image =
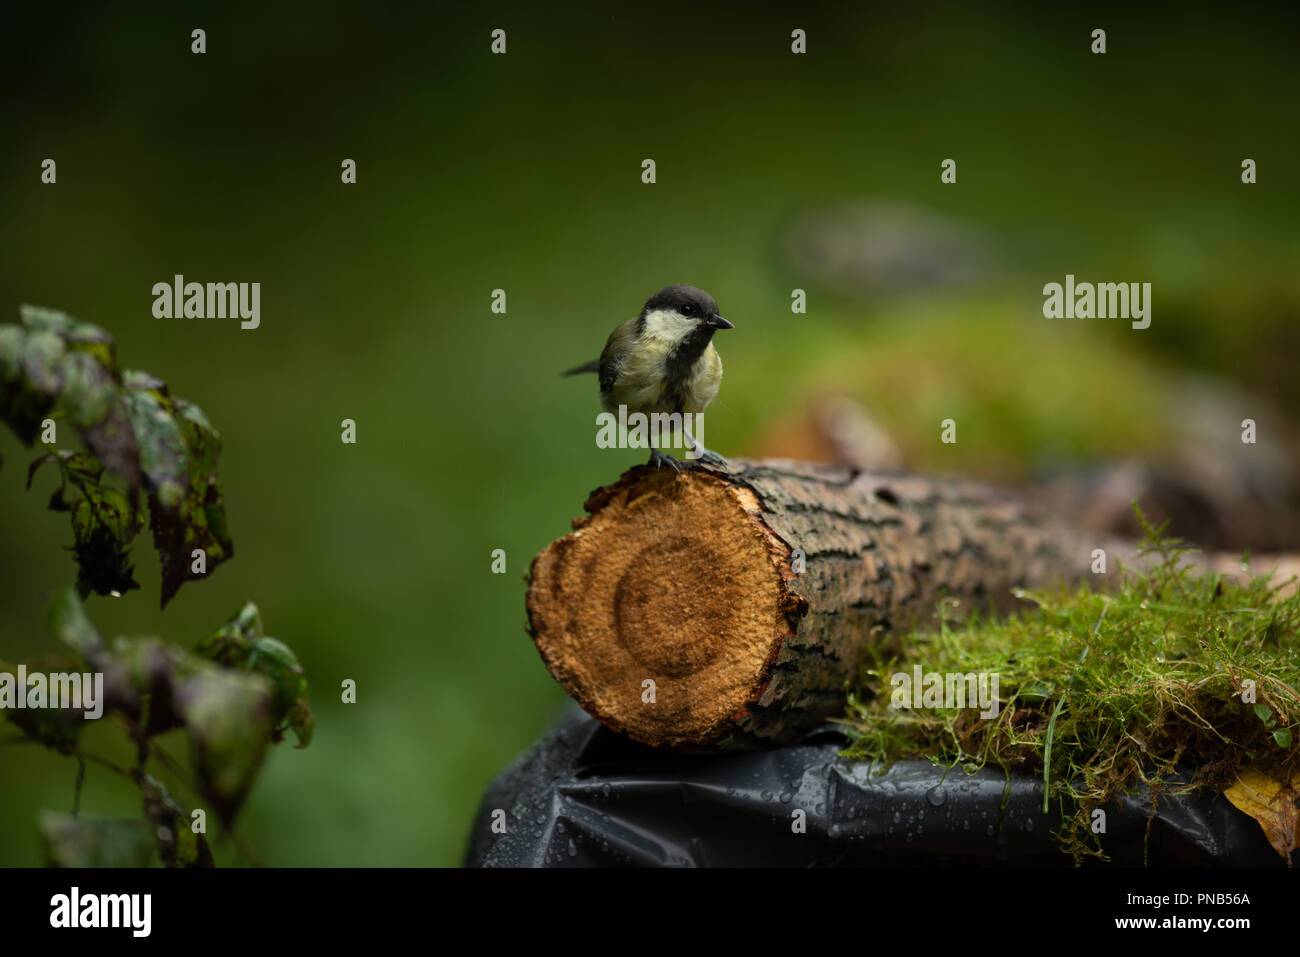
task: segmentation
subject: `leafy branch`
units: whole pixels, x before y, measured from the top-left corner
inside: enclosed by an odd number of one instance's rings
[[[42,437],[52,444],[61,419],[73,427],[88,451],[82,455],[54,450],[31,465],[28,484],[42,463],[58,461],[62,483],[48,505],[54,511],[71,511],[81,594],[119,594],[136,586],[126,563],[130,542],[143,526],[139,496],[147,498],[150,525],[162,568],[161,604],[164,608],[185,581],[202,578],[234,554],[216,469],[222,440],[199,407],[171,394],[164,382],[142,372],[118,369],[114,340],[103,330],[54,310],[22,306],[22,326],[0,326],[0,416],[27,447]],[[106,471],[126,486],[123,491],[103,485]],[[70,483],[82,494],[71,504],[62,495]]]
[[[304,672],[290,646],[265,634],[258,609],[251,602],[189,652],[154,638],[105,640],[91,623],[83,602],[92,594],[119,596],[137,587],[129,559],[131,543],[148,519],[162,567],[161,602],[164,608],[185,581],[200,579],[233,554],[216,467],[222,439],[197,406],[171,394],[163,382],[145,373],[118,369],[114,341],[104,330],[56,311],[23,306],[20,326],[0,326],[0,417],[28,447],[39,439],[50,449],[28,466],[27,488],[44,465],[55,465],[60,479],[46,506],[71,515],[77,583],[57,593],[50,615],[50,631],[67,650],[43,663],[50,673],[92,675],[103,684],[94,709],[122,728],[135,747],[136,763],[129,768],[82,749],[80,742],[91,705],[51,700],[24,685],[23,668],[0,661],[0,706],[25,739],[77,759],[78,769],[71,814],[43,811],[39,826],[49,862],[64,866],[115,865],[211,866],[213,859],[201,822],[210,809],[250,861],[257,857],[233,826],[270,748],[292,731],[300,748],[309,744],[314,725]],[[141,820],[85,820],[78,815],[88,760],[132,782],[141,791]],[[189,772],[161,749],[157,735],[182,729],[189,744]],[[202,806],[185,807],[149,769],[151,760],[184,784]],[[73,427],[85,451],[60,450],[54,442],[61,422]]]

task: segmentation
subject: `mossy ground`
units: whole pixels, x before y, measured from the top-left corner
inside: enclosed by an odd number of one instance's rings
[[[1009,618],[975,618],[953,628],[945,619],[937,632],[915,635],[877,648],[850,700],[845,723],[850,735],[849,757],[888,764],[903,758],[927,757],[954,772],[996,765],[1008,772],[1040,774],[1045,784],[1044,805],[1060,808],[1062,847],[1076,857],[1105,856],[1089,825],[1091,809],[1144,786],[1155,792],[1201,788],[1226,789],[1248,768],[1283,782],[1295,781],[1300,765],[1300,600],[1293,585],[1255,574],[1236,580],[1195,570],[1187,561],[1187,547],[1144,521],[1143,571],[1124,568],[1120,583],[1106,591],[1087,587],[1018,593],[1036,607]],[[891,676],[919,665],[927,672],[998,674],[1001,709],[994,718],[982,718],[977,708],[891,708]],[[1192,779],[1169,780],[1176,770],[1192,771]]]

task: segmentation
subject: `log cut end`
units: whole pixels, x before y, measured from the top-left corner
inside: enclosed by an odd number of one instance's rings
[[[552,674],[586,710],[616,730],[642,742],[677,747],[703,746],[718,737],[761,696],[784,639],[790,636],[807,603],[791,589],[790,547],[764,524],[755,492],[720,473],[697,469],[682,473],[640,467],[629,472],[615,485],[595,491],[586,506],[591,517],[575,521],[575,530],[546,548],[534,561],[527,605],[534,641]]]

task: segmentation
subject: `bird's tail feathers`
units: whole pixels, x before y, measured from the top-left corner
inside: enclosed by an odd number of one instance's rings
[[[563,376],[570,376],[590,372],[594,373],[599,371],[600,360],[592,360],[579,366],[570,369],[562,373]]]

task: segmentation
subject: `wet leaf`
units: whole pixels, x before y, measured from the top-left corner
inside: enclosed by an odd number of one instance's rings
[[[139,515],[124,495],[114,489],[106,487],[87,487],[85,494],[72,505],[72,522],[75,540],[74,551],[79,571],[78,586],[83,596],[92,592],[116,597],[140,586],[132,577],[133,567],[129,562],[129,545],[141,528]]]
[[[139,457],[134,433],[127,417],[124,404],[118,393],[104,419],[82,431],[82,439],[108,470],[124,479],[131,488],[140,485]]]
[[[297,748],[306,748],[310,743],[314,728],[314,718],[304,693],[293,705],[286,716],[286,722],[289,728],[293,730],[298,741]]]
[[[204,668],[206,663],[190,656],[182,650],[151,638],[134,639],[119,637],[112,642],[110,653],[99,657],[96,663],[105,673],[105,704],[111,703],[140,724],[146,734],[160,734],[182,725],[183,720],[176,697],[177,683]]]
[[[122,493],[110,487],[93,487],[88,489],[86,495],[74,503],[72,510],[72,523],[77,539],[82,541],[96,526],[102,526],[116,539],[126,542],[139,532],[142,523],[136,511]]]
[[[204,577],[191,572],[193,549],[205,550],[207,573],[234,554],[226,523],[225,511],[215,467],[222,441],[196,406],[174,402],[164,388],[127,390],[123,393],[126,411],[139,448],[141,469],[149,499],[152,531],[162,566],[162,606],[167,604],[185,580]]]
[[[65,384],[59,405],[68,410],[70,420],[91,452],[110,470],[134,486],[140,482],[138,455],[134,433],[126,416],[121,394],[124,376],[117,368],[114,345],[110,336],[96,327],[62,316],[65,321],[56,324],[73,345],[65,364]]]
[[[87,723],[82,710],[46,707],[40,708],[17,708],[17,697],[20,692],[17,683],[18,675],[17,666],[0,663],[0,693],[4,717],[31,739],[62,754],[70,754],[75,751],[80,735]],[[46,671],[69,670],[75,666],[74,662],[60,661]],[[29,671],[36,670],[29,665]]]
[[[54,406],[59,384],[55,366],[62,353],[62,345],[57,336],[45,333],[32,342],[32,337],[17,327],[7,326],[0,329],[0,418],[10,426],[24,445],[31,445],[39,435],[41,423]]]
[[[248,602],[229,620],[196,647],[196,652],[209,659],[228,666],[240,667],[246,663],[251,653],[253,641],[263,635],[263,627],[258,608],[254,603]]]
[[[164,381],[142,370],[122,370],[123,389],[132,390],[162,390],[166,388]]]
[[[36,439],[42,419],[57,407],[67,411],[72,425],[81,430],[89,429],[110,415],[115,402],[119,382],[111,337],[103,330],[58,311],[25,305],[19,308],[24,330],[8,328],[0,335],[0,371],[4,392],[0,407],[23,443],[29,445]]]
[[[285,728],[295,731],[299,749],[308,745],[314,726],[314,721],[307,699],[307,683],[303,669],[292,649],[280,640],[263,635],[263,626],[257,606],[250,602],[219,629],[199,644],[195,651],[205,657],[222,664],[263,675],[270,681],[273,690],[272,717],[277,743]]]
[[[265,675],[271,682],[275,694],[274,701],[277,714],[284,714],[300,694],[305,681],[302,668],[293,652],[288,646],[274,638],[264,637],[254,640],[246,669]]]
[[[80,429],[86,429],[100,422],[109,415],[118,391],[116,379],[111,369],[106,368],[91,354],[84,352],[70,352],[64,358],[61,403],[69,410],[71,423]]]
[[[1297,824],[1300,819],[1300,810],[1297,806],[1297,788],[1300,784],[1300,778],[1295,779],[1288,785],[1254,769],[1246,769],[1238,777],[1235,783],[1224,792],[1229,801],[1236,807],[1256,820],[1261,826],[1269,842],[1285,860],[1290,860],[1290,856],[1297,846]]]
[[[298,747],[307,747],[315,724],[306,698],[307,686],[304,671],[292,650],[282,642],[269,637],[255,639],[247,666],[249,670],[262,674],[271,681],[273,690],[273,719],[278,730],[283,723],[293,730],[298,740]]]
[[[42,847],[48,866],[77,868],[94,867],[147,867],[153,862],[156,849],[153,828],[148,821],[127,819],[96,819],[77,818],[67,813],[45,810],[40,813],[39,825]]]
[[[89,455],[63,450],[58,450],[39,457],[29,464],[26,488],[30,490],[37,471],[44,465],[53,463],[59,466],[61,489],[70,481],[79,487],[86,484],[98,484],[104,470],[96,459]]]
[[[213,867],[212,853],[204,835],[193,833],[190,814],[174,799],[163,784],[147,774],[141,774],[138,779],[143,798],[144,812],[147,818],[157,826],[156,834],[159,853],[164,865],[170,867]]]
[[[43,419],[53,414],[77,432],[90,454],[55,452],[33,462],[29,476],[45,462],[60,462],[64,481],[48,503],[53,510],[73,509],[80,585],[84,593],[119,594],[135,585],[127,558],[127,538],[114,534],[114,522],[104,519],[88,525],[83,511],[80,524],[67,484],[76,485],[97,515],[103,503],[89,491],[89,486],[100,486],[104,469],[126,482],[130,504],[137,502],[137,487],[144,490],[150,507],[150,525],[162,565],[161,604],[165,607],[184,581],[204,576],[234,554],[216,470],[222,439],[198,406],[170,395],[164,382],[143,372],[118,370],[113,340],[104,330],[55,310],[22,306],[22,327],[0,326],[0,416],[27,446],[37,439]],[[205,551],[204,573],[192,572],[194,549]],[[115,527],[125,530],[135,528],[134,522],[121,521]]]
[[[212,806],[224,824],[229,825],[238,812],[254,781],[267,752],[271,729],[271,689],[266,678],[248,673],[215,669],[185,680],[175,690],[192,744],[194,765],[202,795]]]
[[[102,328],[79,320],[60,310],[24,304],[19,309],[21,319],[25,327],[32,331],[53,333],[71,344],[89,349],[99,355],[104,364],[110,367],[114,366],[112,337]]]
[[[4,716],[28,738],[62,754],[72,754],[76,750],[80,734],[87,724],[81,712],[69,709],[42,708],[6,711]]]

